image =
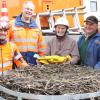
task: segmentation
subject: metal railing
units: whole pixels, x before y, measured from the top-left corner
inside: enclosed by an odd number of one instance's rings
[[[100,91],[91,93],[77,94],[71,94],[57,95],[36,95],[29,93],[24,93],[13,91],[4,87],[0,85],[0,92],[4,92],[3,93],[11,95],[17,97],[17,100],[21,100],[25,99],[32,100],[78,100],[82,99],[80,100],[84,99],[83,100],[88,98],[88,99],[92,100],[96,100],[93,98],[98,97],[100,96]],[[0,97],[0,100],[8,100],[2,97]]]
[[[84,6],[78,7],[77,7],[65,9],[62,9],[53,11],[49,11],[36,14],[33,15],[36,19],[37,24],[40,29],[41,29],[43,33],[53,33],[54,29],[54,25],[55,21],[54,17],[57,16],[61,17],[60,16],[66,17],[66,18],[68,21],[67,16],[70,15],[71,15],[73,19],[72,22],[73,20],[74,27],[70,28],[69,29],[70,32],[68,33],[76,33],[72,30],[75,29],[73,30],[77,29],[77,33],[83,32],[82,31],[82,29],[79,18],[79,15],[83,15],[87,12],[84,12],[85,7]],[[42,29],[42,27],[40,21],[40,17],[42,16],[47,16],[48,18],[48,22],[49,28],[47,29]]]

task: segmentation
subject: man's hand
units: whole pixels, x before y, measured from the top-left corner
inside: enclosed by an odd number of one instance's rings
[[[25,62],[24,62],[21,64],[22,68],[30,66]]]

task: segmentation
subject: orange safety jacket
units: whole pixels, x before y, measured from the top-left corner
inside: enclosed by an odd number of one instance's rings
[[[17,67],[21,66],[22,62],[25,62],[22,57],[20,53],[15,44],[11,42],[7,42],[6,44],[2,45],[0,45],[0,74],[1,76],[2,72],[5,74],[7,74],[8,71],[12,69],[13,65],[14,62],[17,66]],[[22,61],[19,60],[20,58],[21,60]]]
[[[44,37],[43,37],[41,32],[37,27],[33,28],[29,27],[27,28],[23,26],[17,26],[16,27],[15,22],[14,20],[11,24],[13,25],[11,25],[12,27],[12,32],[10,32],[10,40],[14,41],[14,42],[17,46],[19,48],[20,52],[28,52],[28,51],[37,53],[38,54],[41,56],[45,54],[45,49],[46,45],[44,39]],[[17,20],[16,22],[18,23]],[[20,22],[19,23],[20,25]]]

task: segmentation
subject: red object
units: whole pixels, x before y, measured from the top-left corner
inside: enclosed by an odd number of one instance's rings
[[[1,11],[1,17],[4,17],[8,19],[8,12],[7,7],[6,0],[2,0],[2,4]]]

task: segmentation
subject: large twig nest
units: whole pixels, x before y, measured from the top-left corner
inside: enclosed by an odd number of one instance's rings
[[[77,93],[88,93],[95,92],[99,90],[100,90],[100,75],[99,71],[83,66],[74,65],[60,64],[50,64],[52,65],[47,65],[33,66],[27,67],[23,69],[18,69],[10,72],[10,74],[6,76],[0,78],[1,80],[0,84],[10,89],[17,91],[29,93],[40,94],[44,94],[53,95],[58,94]]]

